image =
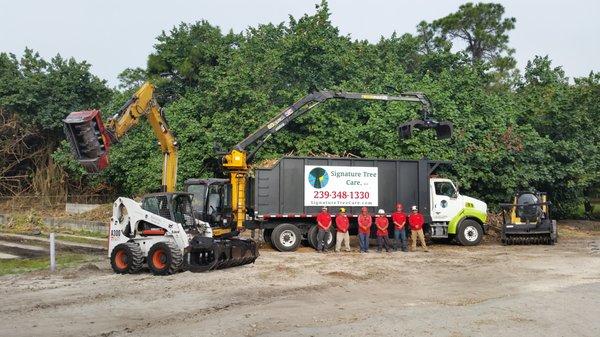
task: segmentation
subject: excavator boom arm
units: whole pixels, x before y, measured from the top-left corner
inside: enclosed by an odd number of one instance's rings
[[[64,121],[65,125],[65,132],[77,159],[90,172],[97,172],[108,166],[108,151],[111,143],[117,143],[133,127],[138,124],[141,117],[146,117],[157,139],[164,157],[163,163],[162,190],[169,192],[175,192],[177,173],[177,143],[157,102],[154,95],[155,87],[151,83],[145,82],[117,113],[108,120],[105,128],[98,110],[71,113]]]

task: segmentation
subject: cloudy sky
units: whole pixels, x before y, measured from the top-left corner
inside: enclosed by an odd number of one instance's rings
[[[289,15],[299,17],[306,13],[314,13],[314,5],[321,0],[215,0],[211,1],[157,0],[133,1],[112,0],[96,1],[59,0],[48,1],[18,0],[0,0],[0,51],[21,55],[25,47],[32,48],[48,59],[58,53],[91,63],[93,72],[113,85],[117,84],[116,76],[126,67],[145,66],[147,55],[152,51],[156,36],[181,22],[192,22],[203,19],[226,30],[232,29],[237,32],[260,23],[287,21]],[[511,0],[498,1],[506,7],[506,14],[517,18],[516,29],[510,33],[510,44],[516,51],[516,57],[521,68],[535,55],[549,55],[556,65],[562,66],[568,76],[586,76],[591,70],[600,71],[600,1]],[[348,34],[354,39],[366,39],[375,43],[381,36],[390,36],[394,31],[415,33],[415,27],[420,20],[430,21],[457,10],[462,1],[448,0],[399,0],[391,1],[379,0],[357,1],[329,0],[333,23],[344,34]]]

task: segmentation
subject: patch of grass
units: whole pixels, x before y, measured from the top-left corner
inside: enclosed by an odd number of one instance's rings
[[[58,234],[57,237],[58,240],[67,241],[76,243],[80,243],[96,245],[102,245],[108,241],[91,240],[84,237],[80,237],[66,236]]]
[[[49,269],[50,267],[49,257],[45,257],[41,258],[17,259],[0,260],[0,276],[4,275],[25,273],[38,270]],[[87,262],[97,261],[98,257],[84,254],[66,253],[57,256],[57,269],[75,266]]]

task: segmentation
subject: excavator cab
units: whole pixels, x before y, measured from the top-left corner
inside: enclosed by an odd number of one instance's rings
[[[192,205],[194,218],[207,222],[214,228],[228,229],[235,230],[235,225],[233,218],[231,203],[231,185],[229,179],[219,179],[215,178],[205,179],[196,179],[187,179],[184,183],[184,190],[194,196]]]
[[[109,135],[103,124],[100,112],[99,110],[89,110],[85,111],[79,111],[70,113],[64,120],[64,131],[72,151],[75,158],[84,168],[88,173],[95,173],[104,169],[109,166],[108,152],[111,142]]]

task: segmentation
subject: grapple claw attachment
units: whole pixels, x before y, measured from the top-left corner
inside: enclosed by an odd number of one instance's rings
[[[448,139],[452,136],[453,126],[452,122],[439,122],[432,119],[419,119],[417,120],[413,120],[406,123],[402,124],[398,127],[398,131],[400,139],[407,139],[411,137],[415,129],[419,130],[430,129],[435,129],[437,138],[440,139]]]
[[[253,263],[259,256],[258,248],[255,242],[251,240],[238,238],[216,239],[201,237],[194,237],[190,243],[191,250],[186,259],[187,265],[187,269],[193,272],[202,272],[211,270],[228,268]]]

